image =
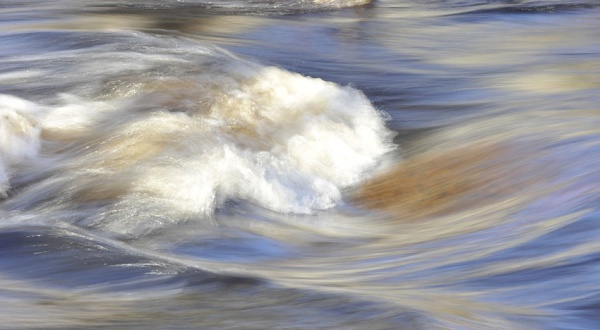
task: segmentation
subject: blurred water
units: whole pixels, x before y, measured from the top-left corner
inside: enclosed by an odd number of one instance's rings
[[[122,1],[25,1],[5,1],[0,4],[0,283],[2,329],[529,329],[597,329],[600,323],[598,216],[600,145],[600,3],[596,1]]]

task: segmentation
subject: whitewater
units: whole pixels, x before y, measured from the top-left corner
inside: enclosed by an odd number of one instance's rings
[[[600,194],[600,47],[600,4],[596,1],[266,1],[61,1],[29,0],[0,3],[0,295],[0,329],[596,329],[600,326],[598,277]]]

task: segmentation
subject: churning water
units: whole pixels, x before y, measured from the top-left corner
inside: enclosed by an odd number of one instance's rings
[[[0,329],[599,329],[600,322],[600,1],[354,1],[332,0],[239,1],[165,0],[123,1],[18,0],[0,3]]]

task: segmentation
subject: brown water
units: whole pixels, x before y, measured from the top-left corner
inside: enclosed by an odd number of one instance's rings
[[[526,329],[596,329],[600,326],[598,201],[600,196],[600,3],[596,1],[198,1],[27,1],[4,1],[0,6],[0,283],[1,329]]]

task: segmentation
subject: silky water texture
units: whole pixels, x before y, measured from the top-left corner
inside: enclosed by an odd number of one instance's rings
[[[65,1],[25,0],[0,3],[0,329],[598,329],[600,325],[599,263],[600,131],[600,4],[596,1],[291,1]]]

